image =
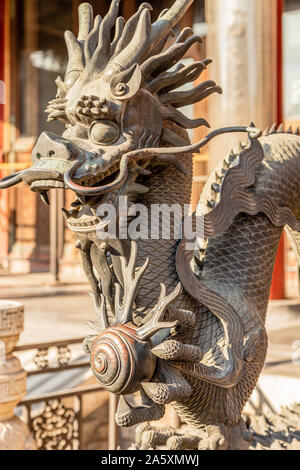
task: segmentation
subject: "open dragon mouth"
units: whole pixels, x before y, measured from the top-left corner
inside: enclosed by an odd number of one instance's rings
[[[102,173],[96,174],[95,175],[91,174],[77,180],[74,178],[77,183],[83,186],[92,187],[100,187],[107,184],[111,183],[116,179],[118,171],[119,171],[119,164],[117,163],[110,167],[109,169]]]
[[[67,186],[64,181],[65,172],[69,165],[54,159],[48,161],[45,159],[40,161],[32,167],[22,174],[22,178],[26,183],[30,185],[31,190],[35,192],[44,192],[53,189],[65,189]],[[93,174],[89,174],[78,179],[74,177],[74,183],[89,188],[99,188],[103,185],[106,185],[114,181],[117,177],[119,169],[118,162],[103,173]]]
[[[104,185],[108,184],[112,182],[116,179],[118,171],[118,165],[115,165],[105,172],[101,174],[95,175],[88,175],[83,178],[77,180],[79,184],[89,187],[101,187],[104,183]],[[61,179],[39,179],[32,182],[30,186],[31,190],[37,192],[42,191],[46,191],[50,189],[64,189],[67,187],[63,181],[63,175],[61,175]]]
[[[61,181],[48,179],[50,180],[37,180],[31,184],[30,189],[35,192],[43,191],[47,191],[50,189],[60,189],[58,188],[64,189],[65,187],[64,183]]]

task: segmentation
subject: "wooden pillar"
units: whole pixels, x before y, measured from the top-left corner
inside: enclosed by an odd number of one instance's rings
[[[274,123],[280,124],[282,120],[282,32],[281,24],[283,7],[283,0],[206,0],[206,11],[208,27],[208,35],[207,40],[208,56],[214,60],[210,67],[210,77],[223,87],[223,95],[216,95],[208,99],[208,109],[209,121],[213,129],[233,125],[249,125],[252,121],[259,128],[263,130]],[[232,134],[223,136],[214,140],[209,147],[210,161],[210,171],[214,169],[220,160],[227,156],[232,148],[236,148],[240,141],[245,141],[245,135]],[[284,243],[282,239],[280,246],[276,263],[271,298],[284,298]]]
[[[9,4],[7,0],[0,0],[0,82],[1,80],[0,87],[0,164],[5,161],[6,146],[5,131],[5,122],[7,111],[7,94],[8,89],[7,84],[7,52],[9,48],[9,30],[7,26],[8,23],[7,16],[9,17]],[[8,195],[7,191],[0,191],[0,258],[4,257],[8,255],[9,237],[8,235],[9,229]],[[5,176],[4,172],[0,171],[0,178]]]
[[[223,95],[216,95],[209,98],[209,121],[213,128],[234,125],[249,125],[251,121],[255,121],[256,126],[263,129],[277,121],[278,96],[277,73],[277,41],[278,15],[277,0],[223,0],[206,0],[206,11],[208,27],[208,36],[207,40],[208,56],[214,60],[209,69],[210,77],[223,87]],[[216,139],[210,146],[210,163],[211,171],[230,151],[235,146],[246,137],[242,135],[227,135]]]
[[[278,13],[277,16],[277,122],[279,123],[283,121],[283,49],[282,26],[282,16],[284,8],[284,0],[276,0]],[[272,300],[276,300],[285,298],[285,235],[283,234],[278,250],[276,261],[274,269],[273,280],[271,288],[270,299]]]

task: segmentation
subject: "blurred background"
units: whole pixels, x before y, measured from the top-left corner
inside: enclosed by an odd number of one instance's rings
[[[206,117],[213,129],[231,125],[248,125],[253,121],[257,127],[264,129],[283,122],[287,129],[291,124],[295,130],[300,124],[300,0],[196,0],[176,29],[192,26],[195,32],[203,37],[203,45],[193,45],[184,59],[187,63],[207,57],[214,60],[200,80],[211,78],[223,87],[223,95],[212,96],[202,103],[187,107],[185,111],[189,117]],[[50,209],[24,184],[10,190],[0,192],[0,297],[20,300],[26,306],[25,329],[22,338],[23,344],[79,338],[89,331],[83,322],[93,319],[94,315],[87,296],[88,289],[70,231],[65,229],[61,209],[72,200],[72,195],[65,191],[52,192]],[[43,130],[60,133],[64,130],[59,122],[47,123],[44,111],[48,102],[56,96],[55,78],[64,76],[67,62],[67,53],[63,36],[67,28],[77,33],[79,0],[0,0],[0,177],[30,166],[31,151],[37,138]],[[269,357],[271,372],[280,376],[299,377],[299,361],[293,370],[291,358],[294,341],[300,339],[299,276],[297,261],[285,234],[278,252],[271,295],[272,322],[270,326],[271,344],[276,344]],[[192,202],[195,207],[207,177],[214,168],[239,143],[238,136],[227,136],[217,139],[200,154],[194,155],[194,181]],[[122,14],[127,20],[143,1],[124,0],[121,4]],[[109,7],[110,0],[91,0],[95,14],[105,15]],[[151,0],[154,18],[164,9],[173,4],[172,0]],[[94,380],[80,373],[67,381],[75,385]],[[103,394],[103,426],[107,426],[108,397]],[[206,134],[202,129],[190,132],[191,141],[197,141]],[[41,391],[41,384],[36,378],[29,391]],[[54,372],[51,391],[57,389],[58,383]],[[107,446],[107,432],[102,429],[103,446]],[[291,370],[281,370],[282,363],[290,363]],[[95,400],[98,405],[91,405],[90,413],[99,408],[99,401]],[[115,434],[112,430],[110,445],[115,445]]]

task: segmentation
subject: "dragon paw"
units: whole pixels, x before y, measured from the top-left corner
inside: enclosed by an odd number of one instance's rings
[[[208,425],[204,428],[206,435],[199,443],[198,448],[200,450],[228,450],[229,446],[229,435],[228,431],[224,425]]]
[[[185,428],[178,430],[170,426],[166,426],[150,423],[143,423],[137,427],[135,436],[136,438],[135,448],[138,450],[155,450],[161,448],[172,450],[181,450],[185,449],[192,450],[197,450],[201,436],[197,435],[197,431],[194,432]]]
[[[232,427],[228,427],[222,424],[214,424],[206,425],[198,429],[187,425],[182,426],[178,429],[168,426],[164,426],[152,423],[144,423],[136,427],[136,431],[134,448],[141,450],[155,450],[159,449],[176,450],[211,450],[215,451],[228,450],[244,450],[248,449],[252,439],[252,435],[247,426],[241,418],[238,424]]]

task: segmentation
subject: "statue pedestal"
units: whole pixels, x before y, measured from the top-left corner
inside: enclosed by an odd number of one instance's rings
[[[18,418],[14,414],[14,409],[18,404],[26,393],[26,373],[22,368],[19,359],[12,354],[23,328],[24,320],[24,309],[21,303],[6,301],[0,301],[0,450],[35,450],[36,446],[27,426]]]

